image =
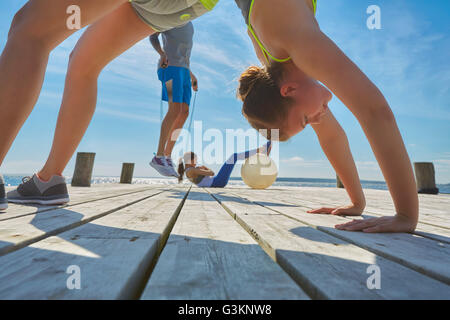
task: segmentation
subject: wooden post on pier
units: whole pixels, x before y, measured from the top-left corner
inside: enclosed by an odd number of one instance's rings
[[[77,155],[76,163],[74,172],[71,185],[79,187],[90,187],[92,175],[95,156],[95,153],[91,153],[79,152]]]
[[[337,188],[345,188],[338,175],[336,173]]]
[[[435,171],[433,163],[429,162],[414,162],[414,168],[416,180],[418,191],[418,193],[431,194],[438,194],[439,190],[436,186],[435,181]]]
[[[132,182],[133,175],[135,163],[123,163],[121,175],[120,179],[120,183],[129,184],[133,183]]]

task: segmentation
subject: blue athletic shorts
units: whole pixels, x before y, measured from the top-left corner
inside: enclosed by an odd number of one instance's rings
[[[192,94],[190,73],[189,69],[183,67],[169,66],[166,68],[158,68],[158,77],[162,84],[162,100],[169,102],[168,91],[167,92],[166,82],[172,80],[172,102],[183,103],[190,105]]]

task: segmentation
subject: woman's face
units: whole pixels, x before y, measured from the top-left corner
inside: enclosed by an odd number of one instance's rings
[[[290,68],[286,74],[280,87],[281,93],[284,96],[289,97],[293,100],[293,104],[288,113],[286,121],[283,126],[285,135],[291,137],[304,129],[307,124],[319,124],[322,118],[328,110],[328,103],[332,98],[331,92],[317,81],[306,75],[302,71],[297,68]]]

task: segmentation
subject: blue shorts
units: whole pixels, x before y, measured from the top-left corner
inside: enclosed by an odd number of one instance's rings
[[[166,82],[172,80],[172,100],[170,102],[183,103],[190,105],[192,94],[190,73],[189,69],[183,67],[169,66],[166,68],[158,68],[158,77],[162,84],[162,100],[169,102],[169,101],[168,92],[166,85]]]

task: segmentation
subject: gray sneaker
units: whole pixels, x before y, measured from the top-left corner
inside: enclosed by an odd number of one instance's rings
[[[49,205],[65,204],[70,201],[65,180],[64,177],[55,175],[47,182],[41,181],[36,175],[36,174],[31,177],[26,177],[22,179],[23,183],[19,185],[17,189],[7,193],[7,198],[8,202],[25,204],[30,203]]]
[[[6,210],[8,207],[8,205],[5,192],[4,180],[2,175],[0,175],[0,211]]]
[[[172,160],[170,157],[165,157],[166,162],[168,165],[168,172],[170,175],[178,178],[179,176],[178,172],[177,172]]]

